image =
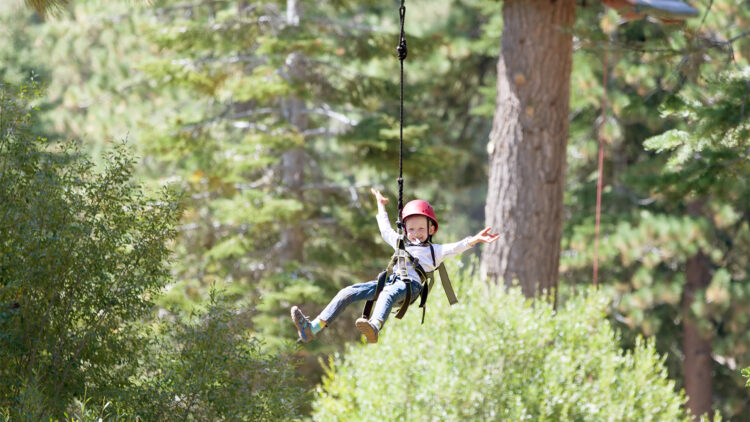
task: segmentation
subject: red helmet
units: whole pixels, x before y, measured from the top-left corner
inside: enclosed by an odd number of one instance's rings
[[[404,221],[411,216],[420,215],[424,216],[431,220],[434,225],[436,234],[438,227],[438,222],[433,208],[427,201],[421,200],[412,200],[405,205],[402,211],[402,221]]]

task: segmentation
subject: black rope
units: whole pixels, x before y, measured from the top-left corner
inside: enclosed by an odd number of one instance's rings
[[[399,43],[397,47],[397,52],[400,63],[400,133],[399,156],[399,176],[397,180],[399,189],[398,208],[397,226],[400,230],[403,229],[402,213],[403,207],[403,135],[404,113],[404,61],[407,56],[407,47],[404,28],[405,14],[405,9],[404,0],[402,0],[399,10],[400,22],[400,36]]]

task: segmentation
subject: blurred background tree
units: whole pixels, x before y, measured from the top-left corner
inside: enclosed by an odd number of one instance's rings
[[[561,267],[563,283],[577,283],[588,278],[593,261],[596,140],[605,139],[604,189],[600,254],[600,279],[616,300],[612,318],[631,337],[636,334],[654,335],[659,349],[668,354],[667,364],[690,396],[690,408],[696,413],[709,412],[713,403],[732,420],[747,420],[747,402],[737,368],[747,360],[748,320],[743,314],[749,287],[746,257],[748,221],[747,183],[743,175],[748,174],[748,122],[744,104],[750,94],[746,59],[750,46],[745,38],[750,9],[744,4],[714,2],[704,6],[701,17],[678,26],[666,26],[645,20],[623,23],[610,11],[596,25],[578,26],[582,39],[600,40],[578,50],[572,81],[582,95],[572,97],[571,147],[566,202],[568,206]],[[602,54],[609,57],[608,121],[595,121],[602,109]]]

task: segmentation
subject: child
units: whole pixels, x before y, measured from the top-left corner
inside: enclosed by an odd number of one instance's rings
[[[438,223],[433,209],[427,201],[415,200],[406,204],[402,211],[402,218],[407,236],[406,249],[427,272],[434,271],[445,258],[461,254],[478,243],[491,243],[498,239],[499,234],[490,234],[491,227],[487,227],[475,235],[455,243],[443,244],[433,244],[434,260],[430,248],[424,246],[429,245],[432,235],[438,231]],[[296,305],[291,308],[291,315],[301,341],[306,342],[336,318],[342,310],[352,303],[365,300],[372,300],[376,292],[377,280],[347,286],[342,289],[318,316],[311,322]],[[366,338],[369,343],[377,343],[378,335],[393,306],[405,299],[407,286],[399,277],[399,264],[397,263],[378,298],[371,319],[359,318],[355,324],[358,329]],[[395,249],[398,249],[398,233],[391,228],[385,206],[390,201],[377,190],[371,189],[378,206],[377,222],[383,239]],[[420,278],[411,262],[406,259],[406,271],[411,280],[411,296],[414,300],[419,296],[421,288]]]

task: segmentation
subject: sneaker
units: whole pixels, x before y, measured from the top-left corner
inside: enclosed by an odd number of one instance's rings
[[[378,339],[378,334],[379,330],[376,325],[375,325],[368,320],[364,318],[360,318],[356,320],[355,324],[357,328],[365,337],[368,343],[377,343]]]
[[[312,339],[313,335],[312,330],[311,323],[308,317],[303,314],[301,310],[296,306],[291,307],[291,316],[298,332],[299,338],[304,343],[308,342]]]

